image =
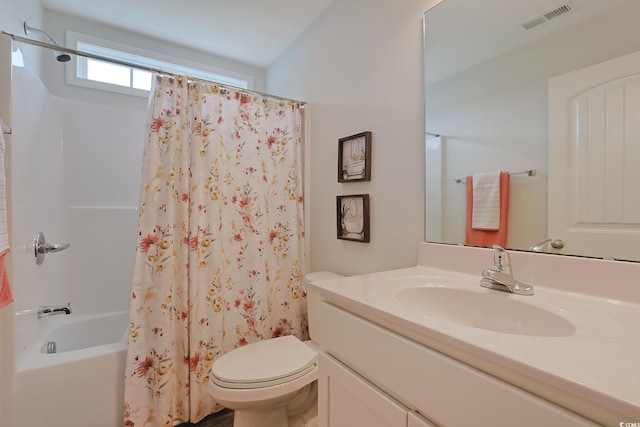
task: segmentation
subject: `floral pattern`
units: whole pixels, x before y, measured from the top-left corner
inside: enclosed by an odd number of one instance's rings
[[[158,75],[150,104],[143,164],[138,241],[132,292],[125,388],[124,426],[169,426],[184,421],[196,422],[221,408],[206,391],[210,368],[214,360],[232,349],[258,340],[290,334],[305,340],[307,334],[306,293],[302,283],[304,253],[303,202],[301,179],[301,113],[299,104],[223,88],[211,83]]]

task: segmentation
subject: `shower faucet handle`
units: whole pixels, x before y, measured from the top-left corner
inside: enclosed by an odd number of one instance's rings
[[[40,265],[44,262],[44,258],[47,253],[52,253],[59,252],[68,248],[71,245],[68,243],[47,243],[43,232],[39,232],[35,235],[33,244],[34,248],[34,255],[36,259],[36,264]]]
[[[68,243],[45,243],[44,245],[40,245],[38,248],[38,252],[41,253],[45,253],[43,254],[54,252],[58,252],[68,248],[71,245]]]

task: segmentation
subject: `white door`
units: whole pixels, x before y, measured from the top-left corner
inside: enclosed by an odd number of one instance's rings
[[[548,237],[565,241],[561,253],[640,260],[640,51],[553,78],[549,80],[549,172]]]

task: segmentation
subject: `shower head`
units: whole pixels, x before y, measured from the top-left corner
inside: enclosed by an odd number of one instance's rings
[[[45,31],[29,26],[25,20],[23,26],[25,34],[28,35],[30,31],[32,31],[44,35],[52,44],[57,46],[59,45],[57,41],[47,33]],[[67,62],[71,60],[71,55],[54,50],[54,56],[58,62]]]
[[[70,55],[65,53],[61,53],[56,51],[54,51],[54,54],[58,62],[67,62],[71,60],[72,59]]]

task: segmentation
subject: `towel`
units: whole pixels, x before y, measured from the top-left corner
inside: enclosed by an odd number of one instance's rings
[[[476,174],[472,176],[473,188],[472,221],[472,228],[478,230],[498,230],[500,227],[500,171],[494,172]]]
[[[0,256],[0,309],[14,301],[11,293],[11,289],[9,283],[8,278],[5,267],[5,258],[6,252]]]
[[[0,309],[13,301],[13,299],[5,267],[5,256],[9,251],[9,245],[7,219],[6,204],[6,180],[4,167],[5,151],[5,142],[2,134],[0,131]],[[4,126],[1,120],[0,121],[0,127]]]
[[[465,244],[469,245],[478,246],[490,247],[496,244],[505,247],[507,238],[508,226],[508,216],[509,198],[510,176],[508,172],[498,172],[499,180],[499,184],[498,215],[495,214],[495,210],[491,210],[492,214],[485,217],[498,218],[498,229],[473,228],[473,215],[474,201],[479,199],[474,190],[473,177],[469,176],[466,178],[467,198],[467,211]],[[489,212],[488,208],[485,212]]]

